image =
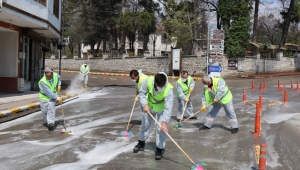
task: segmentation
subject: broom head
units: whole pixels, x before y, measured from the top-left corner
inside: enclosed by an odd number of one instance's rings
[[[126,136],[133,136],[133,133],[130,131],[123,131],[119,133],[121,134],[119,135]]]
[[[184,128],[184,126],[179,123],[178,122],[175,126],[174,124],[174,129]]]
[[[206,166],[206,164],[202,162],[198,162],[194,164],[195,165],[191,167],[191,170],[204,170],[204,167],[202,166]]]

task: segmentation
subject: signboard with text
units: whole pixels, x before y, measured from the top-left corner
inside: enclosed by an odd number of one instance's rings
[[[223,55],[210,55],[209,60],[209,62],[215,63],[216,62],[222,63],[223,57]]]
[[[211,39],[210,42],[211,45],[223,45],[224,44],[224,40],[218,39]]]
[[[222,72],[222,66],[216,66],[210,65],[209,68],[209,70],[207,71],[212,72]]]
[[[236,60],[228,60],[228,70],[237,70],[238,68],[238,61]]]

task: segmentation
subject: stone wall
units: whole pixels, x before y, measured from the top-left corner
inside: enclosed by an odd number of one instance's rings
[[[149,74],[154,74],[160,71],[167,73],[168,75],[172,75],[170,68],[170,57],[125,57],[123,58],[90,58],[88,62],[92,71],[99,72],[124,73],[129,73],[133,69],[142,69],[144,73]],[[245,74],[253,74],[264,73],[279,72],[298,71],[300,67],[300,58],[294,57],[283,57],[282,53],[278,53],[276,59],[260,59],[258,55],[258,57],[252,57],[238,58],[239,70],[228,70],[228,60],[225,56],[221,64],[223,69],[221,75],[225,77],[230,76],[236,76],[242,73]],[[187,71],[191,73],[196,70],[196,75],[202,75],[206,73],[206,56],[182,56],[182,69]],[[82,59],[62,59],[61,64],[61,68],[64,70],[79,70],[80,66],[86,60]],[[45,65],[58,70],[59,61],[58,59],[46,59]]]

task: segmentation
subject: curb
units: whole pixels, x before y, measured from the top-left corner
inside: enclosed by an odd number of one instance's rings
[[[129,74],[112,73],[96,72],[91,72],[88,74],[96,75],[100,75],[115,76],[122,76],[129,77]],[[66,70],[61,70],[61,72],[75,73],[79,73],[78,71]],[[180,77],[178,76],[168,76],[169,79],[177,79]],[[194,80],[201,80],[201,78],[199,77],[193,77]],[[53,70],[57,72],[60,70]]]
[[[0,118],[2,118],[10,116],[24,111],[34,109],[32,108],[40,107],[40,102],[35,102],[37,103],[32,103],[17,107],[11,108],[6,110],[0,111]],[[67,94],[64,96],[62,96],[63,101],[66,101],[64,100],[69,99],[78,95],[78,94]]]

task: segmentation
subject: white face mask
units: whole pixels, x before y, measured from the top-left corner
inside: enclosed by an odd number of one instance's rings
[[[88,64],[83,64],[86,66]]]
[[[136,80],[135,79],[131,79],[131,81],[136,82]]]
[[[186,82],[188,80],[185,78],[181,78],[182,82]]]
[[[163,92],[164,91],[164,87],[160,88],[162,87],[157,87],[158,92]]]
[[[205,88],[209,87],[207,86],[209,85],[204,85]]]

